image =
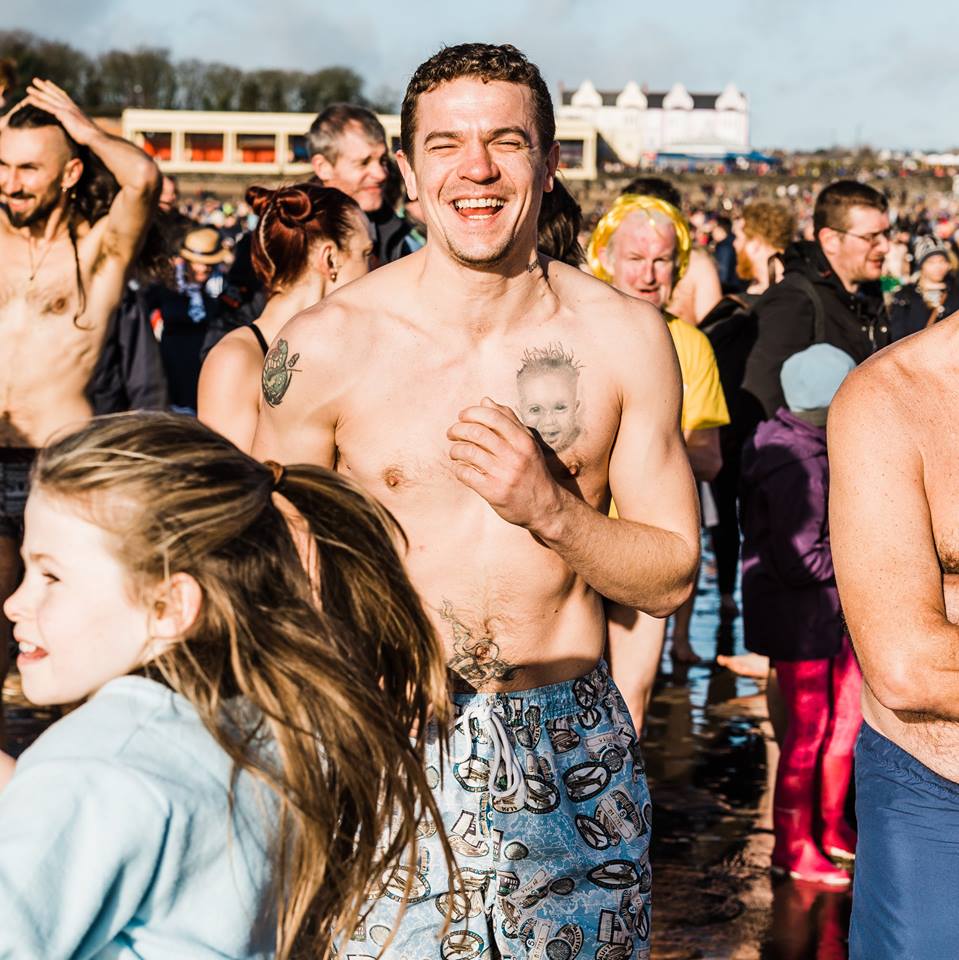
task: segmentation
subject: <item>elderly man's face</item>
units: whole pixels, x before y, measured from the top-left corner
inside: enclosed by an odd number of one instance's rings
[[[675,231],[670,224],[651,220],[644,212],[635,212],[624,219],[603,255],[604,265],[612,277],[613,287],[633,297],[645,300],[663,310],[671,298],[675,269],[676,243]]]
[[[337,188],[355,200],[364,212],[376,212],[383,204],[385,184],[388,176],[387,163],[387,146],[382,140],[371,141],[358,123],[353,122],[347,125],[336,140],[337,160],[332,164],[321,155],[316,155],[312,160],[315,172],[325,186]]]

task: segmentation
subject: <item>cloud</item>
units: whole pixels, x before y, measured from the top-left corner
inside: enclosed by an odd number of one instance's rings
[[[394,4],[379,0],[352,0],[339,6],[308,0],[167,0],[161,5],[128,0],[4,0],[3,29],[24,29],[78,46],[89,53],[145,45],[169,47],[174,57],[219,60],[249,69],[268,66],[310,70],[334,64],[348,65],[365,78],[370,92],[384,86],[401,93],[414,67],[445,43],[479,40],[515,43],[539,64],[554,92],[560,82],[574,87],[588,77],[601,87],[617,88],[631,79],[663,89],[678,80],[695,90],[718,90],[731,80],[750,96],[754,141],[759,146],[820,146],[838,138],[848,143],[858,136],[877,145],[947,146],[959,139],[950,126],[946,105],[959,93],[959,76],[950,71],[959,10],[953,0],[926,0],[919,18],[915,7],[895,0],[873,0],[869,5],[812,0],[786,8],[763,0],[688,0],[682,5],[624,0],[489,0],[482,9],[417,0]]]

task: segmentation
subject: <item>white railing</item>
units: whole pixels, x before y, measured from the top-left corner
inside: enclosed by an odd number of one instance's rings
[[[299,177],[310,173],[305,136],[316,114],[227,112],[127,109],[122,114],[122,135],[147,150],[164,172],[175,174],[206,172],[216,174],[243,175],[248,174]],[[563,163],[563,175],[570,180],[587,180],[596,178],[596,128],[585,121],[560,119],[557,123],[557,138],[564,145],[563,156],[573,158],[572,164]],[[390,143],[395,146],[399,142],[400,120],[399,115],[379,115]]]

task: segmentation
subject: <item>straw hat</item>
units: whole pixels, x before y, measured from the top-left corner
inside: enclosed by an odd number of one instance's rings
[[[209,227],[203,227],[189,232],[185,237],[179,253],[182,258],[188,261],[211,265],[221,263],[228,259],[231,254],[224,248],[218,231]]]

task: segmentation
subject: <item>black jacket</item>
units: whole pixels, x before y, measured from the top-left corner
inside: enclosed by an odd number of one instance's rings
[[[87,391],[94,413],[98,415],[130,410],[163,409],[167,404],[167,387],[159,346],[152,330],[142,290],[128,285],[120,305],[111,319],[107,335]]]
[[[889,324],[891,341],[895,341],[925,328],[929,323],[932,308],[926,305],[916,284],[910,284],[898,289],[891,303]],[[959,288],[953,275],[947,277],[944,303],[938,310],[934,322],[946,317],[959,310]]]
[[[197,388],[201,364],[200,352],[209,326],[218,311],[218,301],[205,293],[201,293],[205,316],[196,322],[189,316],[190,300],[188,295],[161,284],[155,284],[144,290],[144,303],[149,316],[163,323],[159,347],[167,384],[170,405],[182,410],[195,411],[197,406]]]
[[[383,265],[399,259],[411,251],[410,247],[404,242],[412,230],[412,225],[405,218],[398,216],[390,207],[383,207],[378,211],[367,214],[376,234],[374,253],[376,257],[376,265]]]
[[[784,257],[786,277],[795,272],[804,275],[814,286],[824,312],[823,341],[843,350],[859,363],[890,342],[889,327],[878,284],[862,284],[857,294],[848,293],[832,269],[818,243],[803,241],[789,246]],[[757,338],[746,365],[743,390],[760,404],[767,418],[772,417],[778,408],[785,405],[780,382],[780,370],[786,359],[816,342],[814,303],[802,288],[790,283],[781,283],[770,287],[755,305],[754,312],[757,318]]]

